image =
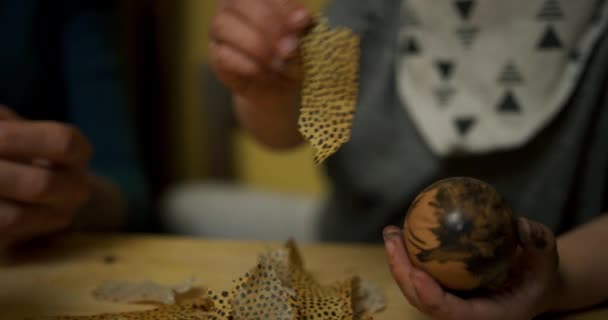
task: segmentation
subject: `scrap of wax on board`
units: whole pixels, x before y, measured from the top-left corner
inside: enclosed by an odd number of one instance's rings
[[[185,294],[192,290],[196,285],[198,281],[196,278],[191,278],[181,283],[170,285],[161,284],[151,281],[135,282],[112,280],[105,282],[93,291],[93,295],[96,299],[120,303],[145,303],[168,304],[175,304],[177,296]]]
[[[232,319],[247,320],[261,319],[278,320],[293,320],[322,318],[328,320],[371,320],[373,315],[384,310],[386,304],[384,294],[375,284],[361,280],[358,276],[349,276],[327,284],[319,283],[312,274],[305,269],[303,260],[295,242],[291,239],[281,248],[259,255],[257,263],[241,276],[233,280],[231,288],[217,291],[210,289],[201,296],[167,305],[163,304],[151,310],[86,316],[67,316],[34,318],[40,320],[107,320],[111,319],[130,320],[228,320]]]

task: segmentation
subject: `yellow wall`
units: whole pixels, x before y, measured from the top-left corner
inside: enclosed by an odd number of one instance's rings
[[[212,16],[216,1],[202,0],[181,0],[178,5],[177,16],[173,21],[177,24],[174,35],[177,39],[173,42],[179,47],[175,49],[175,68],[176,86],[172,88],[171,105],[174,123],[172,135],[173,151],[176,159],[174,171],[179,179],[196,179],[205,177],[206,159],[204,152],[206,139],[202,134],[203,130],[204,110],[203,106],[204,99],[201,88],[201,72],[202,66],[206,59],[208,39],[207,26]]]
[[[322,174],[320,168],[312,164],[313,150],[307,146],[300,147],[295,150],[286,152],[276,152],[270,151],[259,145],[249,136],[240,131],[235,134],[235,144],[236,150],[238,175],[245,184],[266,190],[308,194],[319,196],[327,190],[325,178]]]
[[[203,151],[206,137],[202,136],[205,99],[198,87],[200,83],[200,71],[207,58],[208,32],[208,25],[215,9],[215,1],[207,0],[182,0],[180,4],[177,31],[178,40],[176,76],[178,80],[172,101],[174,108],[174,121],[177,121],[177,132],[174,132],[174,151],[177,155],[176,171],[180,179],[200,179],[205,177],[206,156]],[[251,137],[238,130],[234,136],[238,175],[245,184],[259,188],[282,191],[316,194],[323,193],[326,189],[326,182],[318,167],[312,165],[312,151],[307,145],[293,151],[276,153],[259,146]],[[320,10],[325,0],[305,0],[304,3],[314,10]]]

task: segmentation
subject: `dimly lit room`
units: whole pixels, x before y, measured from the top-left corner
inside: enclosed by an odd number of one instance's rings
[[[93,320],[246,320],[531,319],[608,320],[608,250],[601,248],[608,235],[608,0],[172,0],[0,0],[0,288],[0,319]]]

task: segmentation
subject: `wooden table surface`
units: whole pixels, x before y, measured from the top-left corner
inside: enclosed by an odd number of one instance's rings
[[[192,276],[198,277],[203,285],[216,289],[229,288],[231,280],[245,272],[256,263],[257,254],[280,247],[283,243],[224,241],[171,237],[131,235],[91,235],[81,234],[57,237],[10,255],[4,252],[0,264],[0,319],[22,319],[27,316],[41,316],[62,314],[79,315],[142,309],[147,307],[95,301],[90,292],[105,280],[122,280],[137,281],[150,280],[169,284],[181,282]],[[309,244],[299,243],[300,248],[307,268],[323,283],[345,278],[348,275],[356,274],[379,285],[384,289],[388,302],[388,308],[374,318],[381,320],[409,319],[413,320],[426,319],[407,304],[392,280],[386,265],[383,247],[368,245],[320,244]],[[600,309],[568,316],[563,319],[578,319],[591,320],[608,319],[608,309]]]

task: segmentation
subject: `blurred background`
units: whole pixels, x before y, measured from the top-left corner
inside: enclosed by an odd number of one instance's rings
[[[153,208],[160,214],[162,230],[175,233],[214,237],[279,239],[293,235],[301,239],[314,239],[314,216],[327,187],[321,168],[312,164],[312,149],[306,146],[287,152],[273,152],[259,145],[249,136],[239,129],[233,118],[229,93],[217,81],[209,68],[207,59],[208,29],[217,4],[214,0],[133,0],[121,1],[123,40],[128,60],[129,78],[134,97],[132,105],[135,127],[149,183]],[[317,12],[323,7],[325,0],[305,0],[305,4]],[[258,226],[253,227],[243,219],[252,219],[258,221]],[[285,225],[295,225],[292,229]]]

